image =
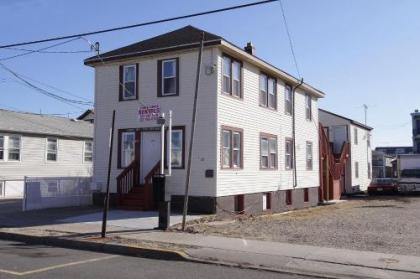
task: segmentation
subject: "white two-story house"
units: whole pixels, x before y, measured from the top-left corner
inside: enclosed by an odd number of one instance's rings
[[[0,110],[0,197],[13,198],[21,198],[24,193],[24,177],[88,177],[92,175],[93,150],[93,124],[83,121],[79,121],[67,118],[39,114]]]
[[[113,110],[116,110],[113,156],[111,167],[111,203],[118,203],[124,207],[150,209],[151,191],[148,187],[150,175],[159,166],[160,154],[160,132],[156,121],[148,121],[139,116],[139,111],[150,109],[162,112],[173,110],[172,152],[172,174],[166,178],[166,192],[172,196],[172,207],[176,209],[182,208],[186,177],[186,170],[191,129],[196,71],[201,37],[204,31],[204,46],[197,104],[196,128],[193,148],[189,205],[191,211],[208,213],[239,212],[259,213],[266,210],[276,212],[318,204],[319,171],[318,132],[318,99],[325,96],[322,92],[288,74],[256,56],[251,43],[245,49],[238,47],[221,37],[190,26],[180,29],[96,56],[86,59],[85,64],[95,68],[95,145],[94,180],[103,192],[96,194],[96,202],[102,204],[107,175],[109,135]],[[127,175],[134,182],[127,186]]]
[[[334,153],[339,153],[344,143],[349,143],[350,146],[349,159],[346,164],[345,171],[342,178],[341,188],[342,194],[349,194],[356,193],[360,191],[366,191],[372,179],[372,151],[370,142],[371,134],[373,128],[351,119],[325,110],[319,109],[319,118],[320,122],[325,128]]]

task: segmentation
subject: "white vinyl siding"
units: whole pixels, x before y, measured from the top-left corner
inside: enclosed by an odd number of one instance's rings
[[[136,80],[136,74],[137,70],[136,69],[136,65],[124,65],[123,68],[123,86],[122,99],[125,100],[131,100],[136,99],[136,91],[137,87]]]

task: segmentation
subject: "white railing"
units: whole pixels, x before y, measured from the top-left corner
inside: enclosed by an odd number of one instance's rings
[[[24,186],[23,209],[25,211],[39,209],[78,206],[92,205],[92,192],[90,187],[92,179],[91,177],[25,177]]]

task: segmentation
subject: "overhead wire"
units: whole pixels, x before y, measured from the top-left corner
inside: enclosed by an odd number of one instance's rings
[[[125,26],[117,27],[95,31],[80,33],[71,35],[59,36],[50,38],[31,41],[1,45],[0,48],[4,48],[35,44],[47,42],[67,39],[78,38],[82,36],[94,35],[99,34],[106,33],[123,30],[139,27],[157,24],[167,22],[173,21],[206,15],[228,11],[233,10],[245,8],[253,6],[262,5],[270,3],[280,1],[278,0],[265,0],[239,5],[233,6],[201,12],[178,16],[162,19],[129,25]]]

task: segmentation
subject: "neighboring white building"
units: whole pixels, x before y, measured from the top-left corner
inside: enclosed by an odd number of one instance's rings
[[[317,204],[319,181],[318,122],[318,98],[325,97],[322,92],[305,83],[299,85],[295,95],[295,113],[296,157],[293,148],[293,88],[299,84],[299,80],[255,56],[255,50],[250,44],[243,50],[219,36],[204,31],[205,38],[199,90],[196,129],[193,150],[190,195],[190,209],[199,212],[218,212],[235,211],[258,212],[268,209],[274,212]],[[95,149],[94,180],[105,189],[107,175],[109,132],[111,125],[112,111],[116,109],[115,136],[111,174],[111,191],[115,196],[122,188],[117,186],[117,177],[136,161],[135,168],[139,168],[140,181],[136,193],[148,182],[143,180],[160,159],[160,135],[156,121],[139,121],[139,110],[145,106],[164,112],[173,111],[172,156],[173,175],[167,178],[167,191],[172,197],[172,204],[176,209],[182,206],[186,175],[186,165],[191,128],[193,101],[199,43],[203,30],[189,26],[85,60],[85,64],[95,68]],[[144,208],[143,201],[139,196],[137,205],[133,194],[129,202],[121,194],[120,205]],[[103,198],[98,194],[97,202],[102,204]],[[296,158],[296,174],[294,170],[294,158]]]
[[[343,192],[348,194],[359,191],[366,191],[372,179],[372,152],[370,142],[371,132],[373,128],[348,118],[325,110],[319,109],[319,121],[325,128],[330,141],[333,145],[333,151],[338,154],[344,142],[350,143],[350,159],[347,164],[343,180],[346,181],[342,187]]]
[[[0,197],[22,197],[23,191],[23,181],[25,176],[47,177],[80,176],[92,176],[93,149],[93,125],[84,121],[77,121],[67,118],[19,112],[0,110]]]

